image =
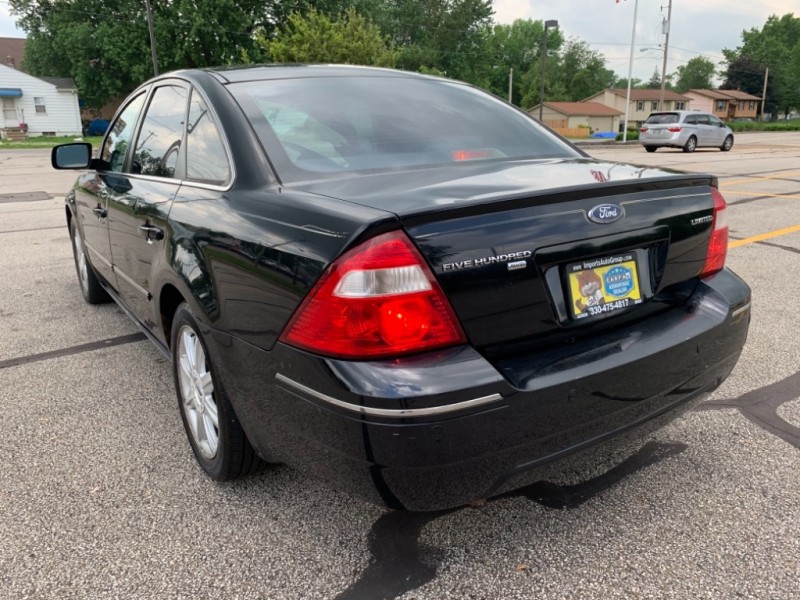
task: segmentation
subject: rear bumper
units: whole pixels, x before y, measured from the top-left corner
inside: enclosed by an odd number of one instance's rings
[[[279,344],[269,353],[217,332],[206,331],[209,347],[245,431],[264,459],[286,463],[333,482],[335,486],[394,508],[434,510],[461,505],[473,499],[484,498],[537,481],[564,458],[603,443],[612,443],[660,426],[705,397],[725,379],[735,365],[746,338],[749,322],[750,289],[727,269],[701,283],[690,304],[571,347],[569,352],[541,352],[492,365],[468,346],[401,360],[357,363],[322,359]]]
[[[645,146],[668,147],[683,147],[690,136],[688,133],[682,132],[677,132],[668,137],[649,137],[645,134],[640,134],[639,141]]]

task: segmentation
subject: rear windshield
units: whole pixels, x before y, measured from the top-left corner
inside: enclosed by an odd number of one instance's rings
[[[351,76],[259,81],[230,84],[229,89],[252,123],[281,179],[285,182],[324,178],[362,171],[384,170],[470,161],[529,158],[573,157],[579,155],[574,149],[551,134],[526,115],[507,106],[492,96],[462,84],[435,80],[399,77],[369,77]]]
[[[679,123],[679,113],[657,113],[655,114],[651,114],[645,122],[647,124],[664,124]]]

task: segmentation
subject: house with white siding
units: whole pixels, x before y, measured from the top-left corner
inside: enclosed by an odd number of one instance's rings
[[[82,129],[77,91],[71,79],[61,78],[38,78],[8,66],[0,64],[0,136],[7,138],[20,130],[27,130],[27,136],[58,136],[81,135]]]

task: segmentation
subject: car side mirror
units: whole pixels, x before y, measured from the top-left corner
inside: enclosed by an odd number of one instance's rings
[[[54,169],[88,169],[91,163],[92,147],[90,143],[71,143],[58,145],[53,148],[51,152],[51,163]]]

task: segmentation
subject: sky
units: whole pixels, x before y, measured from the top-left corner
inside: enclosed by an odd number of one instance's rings
[[[668,74],[695,56],[702,55],[715,62],[722,61],[722,48],[735,48],[741,43],[741,31],[754,27],[761,28],[770,14],[781,15],[792,12],[800,15],[798,0],[673,0],[672,21],[667,70]],[[517,19],[556,19],[564,35],[585,41],[606,56],[609,66],[622,77],[627,77],[635,0],[563,0],[494,0],[495,22],[510,23]],[[669,0],[639,0],[633,68],[633,76],[647,81],[657,66],[660,72],[663,53],[662,19],[666,16],[666,7]],[[9,14],[8,0],[0,0],[0,37],[25,37],[25,33],[15,27],[14,19]]]

